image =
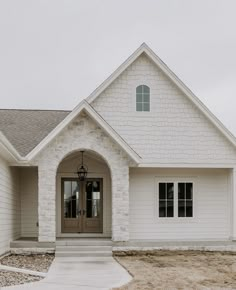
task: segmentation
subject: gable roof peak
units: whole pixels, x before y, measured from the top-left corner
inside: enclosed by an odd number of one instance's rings
[[[176,85],[179,89],[205,116],[235,147],[236,145],[236,138],[208,108],[201,102],[199,98],[195,96],[195,95],[177,76],[155,53],[144,41],[139,48],[124,62],[104,81],[101,85],[86,98],[86,101],[90,104],[115,80],[144,52],[152,62]]]
[[[149,46],[145,43],[147,42],[143,42],[140,46],[140,48],[148,48]]]
[[[138,48],[137,50],[144,49],[142,50],[146,49],[150,49],[151,50],[150,46],[145,42],[141,43],[141,44]]]
[[[131,56],[135,54],[136,52],[137,54],[136,58],[143,53],[146,53],[147,57],[148,55],[150,59],[151,55],[156,57],[156,59],[157,57],[160,62],[161,60],[151,48],[146,42],[143,42],[138,48]]]

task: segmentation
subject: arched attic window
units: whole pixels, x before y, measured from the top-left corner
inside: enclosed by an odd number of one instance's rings
[[[138,85],[140,86],[136,87],[136,111],[140,112],[143,111],[150,111],[150,88],[148,86],[144,85]]]

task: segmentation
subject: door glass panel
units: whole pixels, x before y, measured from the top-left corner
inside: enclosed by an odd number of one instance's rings
[[[78,218],[79,216],[79,186],[78,182],[74,181],[67,180],[62,182],[64,182],[63,189],[64,187],[64,218]]]
[[[92,217],[92,189],[93,191],[92,183],[91,181],[87,181],[86,184],[86,215],[88,218]]]
[[[100,200],[100,192],[94,192],[92,193],[93,199],[94,200]]]
[[[78,191],[78,182],[74,181],[71,182],[72,192],[72,199],[77,199]]]
[[[71,214],[70,205],[70,200],[68,201],[69,200],[65,200],[64,203],[64,218],[70,218]]]
[[[77,199],[72,199],[71,204],[71,210],[72,208],[71,212],[71,216],[72,218],[76,218],[77,214],[77,210],[76,205],[77,207],[76,200]]]
[[[86,186],[86,217],[89,218],[99,217],[100,215],[100,202],[101,198],[100,189],[100,183],[99,181],[95,181],[91,182],[92,181],[87,181]]]
[[[69,199],[71,196],[71,181],[64,181],[64,199]]]
[[[92,200],[91,199],[87,199],[87,201],[86,214],[87,218],[91,218],[92,216]]]
[[[99,191],[100,193],[100,182],[98,181],[93,181],[93,191]]]

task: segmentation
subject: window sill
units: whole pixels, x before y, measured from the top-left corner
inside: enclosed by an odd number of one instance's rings
[[[197,221],[196,217],[190,217],[186,218],[182,217],[183,218],[179,217],[181,218],[176,217],[172,218],[161,218],[157,217],[156,222],[159,223],[196,223]]]

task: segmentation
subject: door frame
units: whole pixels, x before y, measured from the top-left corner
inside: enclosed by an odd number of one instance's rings
[[[75,233],[79,233],[89,234],[94,232],[88,232],[84,231],[86,223],[86,219],[90,219],[86,217],[86,200],[87,202],[86,195],[86,182],[89,181],[94,181],[96,180],[100,182],[100,201],[101,205],[100,212],[101,212],[100,219],[100,223],[101,223],[99,227],[98,232],[95,231],[94,233],[103,233],[103,178],[89,177],[91,178],[87,178],[83,181],[79,181],[80,186],[79,187],[79,192],[80,192],[79,196],[79,200],[80,212],[84,212],[79,214],[79,218],[70,218],[73,219],[77,219],[78,221],[79,227],[77,228],[81,231],[76,232]],[[64,208],[64,193],[63,182],[66,181],[78,181],[78,178],[72,177],[64,177],[62,178],[61,179],[61,232],[64,233],[71,233],[73,234],[74,232],[69,232],[65,231],[64,224],[64,214],[63,216]]]
[[[102,218],[103,222],[103,233],[62,233],[61,214],[62,216],[61,207],[61,179],[66,178],[78,178],[77,174],[67,172],[63,173],[64,172],[58,172],[56,176],[56,232],[56,237],[60,238],[61,237],[83,237],[87,238],[92,237],[98,237],[111,238],[111,229],[110,225],[111,221],[106,218],[107,214],[112,210],[111,207],[112,193],[111,182],[109,173],[104,172],[98,173],[89,173],[87,178],[103,178],[103,214]],[[112,218],[112,213],[108,215]],[[107,203],[107,199],[111,201]]]

